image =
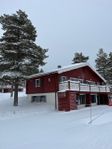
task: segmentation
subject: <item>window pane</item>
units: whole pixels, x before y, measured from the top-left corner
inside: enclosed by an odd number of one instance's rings
[[[40,79],[36,79],[35,82],[35,87],[40,87]]]
[[[60,82],[66,81],[67,79],[67,77],[65,76],[61,76],[60,78]]]

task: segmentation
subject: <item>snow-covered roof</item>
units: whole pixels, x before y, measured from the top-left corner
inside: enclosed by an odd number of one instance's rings
[[[28,78],[31,78],[43,76],[55,73],[60,74],[64,72],[72,70],[81,68],[87,66],[93,70],[105,83],[107,81],[94,69],[96,68],[94,68],[88,63],[76,63],[78,64],[73,64],[59,68],[56,69],[52,71],[48,72],[40,73],[28,76]]]

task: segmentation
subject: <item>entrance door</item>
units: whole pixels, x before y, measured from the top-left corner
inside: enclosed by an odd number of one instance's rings
[[[101,105],[108,105],[109,104],[108,95],[106,94],[101,94],[97,96],[98,100],[98,104]]]
[[[78,95],[77,99],[78,107],[79,108],[85,107],[86,101],[86,95]]]
[[[91,95],[91,101],[92,105],[97,105],[97,95]]]

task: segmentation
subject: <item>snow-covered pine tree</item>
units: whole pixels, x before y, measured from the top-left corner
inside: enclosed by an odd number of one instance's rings
[[[74,55],[74,57],[72,61],[73,64],[82,62],[86,62],[90,59],[89,58],[88,56],[84,56],[82,52],[80,53],[76,52]]]
[[[112,83],[112,52],[109,53],[108,62],[108,67],[107,65],[108,75],[107,73],[108,77],[108,81],[111,85]]]
[[[4,31],[3,35],[0,40],[0,72],[1,78],[5,78],[3,77],[10,79],[11,82],[12,80],[15,89],[14,94],[14,106],[17,106],[18,104],[18,86],[20,81],[25,78],[25,76],[38,72],[38,69],[40,65],[45,65],[44,60],[47,56],[46,55],[47,49],[44,49],[37,45],[35,42],[37,36],[35,27],[33,26],[31,22],[28,18],[27,14],[21,10],[20,10],[15,13],[16,14],[9,15],[3,14],[5,15],[0,16],[0,22]]]
[[[106,54],[102,48],[100,49],[99,49],[96,60],[95,59],[96,67],[97,71],[107,80],[108,80],[108,57],[107,52]]]

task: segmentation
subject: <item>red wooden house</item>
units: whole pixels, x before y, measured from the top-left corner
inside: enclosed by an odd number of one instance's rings
[[[87,63],[80,63],[76,64],[70,65],[69,66],[57,69],[53,71],[46,73],[41,73],[30,76],[28,78],[26,82],[26,92],[31,101],[44,102],[48,103],[54,106],[56,109],[66,111],[74,110],[83,106],[87,106],[99,104],[104,104],[111,105],[112,95],[111,97],[110,87],[106,84],[106,80],[93,68]]]

